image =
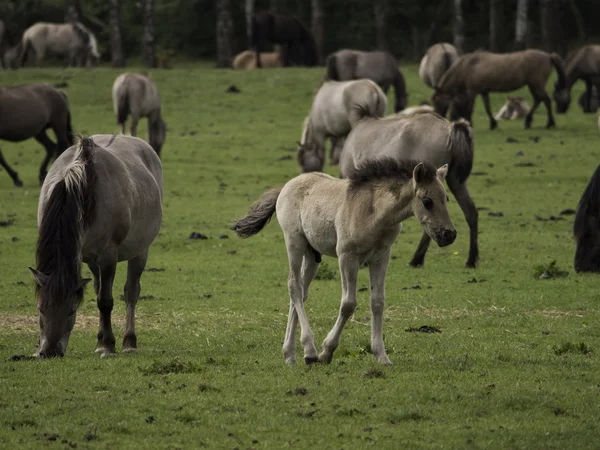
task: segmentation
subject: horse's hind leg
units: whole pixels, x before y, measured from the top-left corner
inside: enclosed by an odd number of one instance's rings
[[[43,145],[46,151],[46,155],[40,167],[39,172],[39,178],[40,184],[43,184],[47,173],[47,168],[50,161],[54,155],[58,147],[50,139],[44,130],[34,137],[36,140]]]
[[[18,187],[22,187],[23,185],[22,181],[18,178],[18,173],[13,170],[12,169],[5,160],[1,150],[0,151],[0,166],[2,166],[7,172],[13,181],[14,185]]]
[[[97,297],[97,304],[99,311],[99,323],[98,342],[96,350],[97,353],[102,353],[102,356],[109,356],[115,353],[115,338],[112,330],[111,317],[114,302],[112,294],[112,290],[116,268],[116,257],[114,261],[105,262],[92,270],[96,278],[97,273],[99,276],[99,287]]]
[[[298,315],[292,301],[290,301],[290,306],[285,338],[282,350],[284,358],[287,364],[291,365],[296,363],[296,333],[298,321]],[[309,294],[309,287],[317,273],[321,256],[315,253],[309,248],[304,255],[301,275],[302,279],[303,297],[303,303],[305,303]]]
[[[135,311],[136,305],[140,292],[140,279],[146,265],[148,254],[147,253],[138,256],[128,261],[128,267],[127,278],[124,290],[124,296],[126,303],[126,327],[123,342],[123,352],[137,351],[137,339],[135,331]]]
[[[546,128],[551,128],[555,127],[555,122],[552,111],[551,101],[547,94],[543,85],[539,88],[532,85],[528,86],[534,100],[534,103],[530,111],[527,115],[525,119],[525,128],[528,129],[530,128],[534,112],[537,108],[542,101],[546,108],[548,117],[547,122]]]
[[[486,113],[488,116],[490,124],[490,130],[494,130],[497,126],[497,122],[494,117],[491,109],[489,96],[489,92],[483,92],[482,91],[481,96],[483,100]]]
[[[130,128],[131,136],[137,136],[137,126],[140,118],[138,114],[132,113],[131,115],[131,119]]]
[[[371,351],[379,363],[390,365],[392,364],[386,353],[383,337],[383,314],[385,303],[385,291],[384,284],[387,267],[389,263],[390,253],[389,249],[379,260],[369,262],[369,266],[371,290],[371,307],[372,319],[371,342]]]
[[[423,234],[416,251],[412,259],[409,263],[409,266],[417,268],[423,266],[424,262],[425,255],[427,251],[431,241],[431,239],[427,233],[423,231]]]
[[[475,268],[479,257],[478,246],[478,212],[469,193],[466,180],[461,183],[451,174],[447,178],[448,187],[455,197],[460,207],[464,214],[469,227],[470,235],[470,240],[469,255],[466,264],[466,268]]]

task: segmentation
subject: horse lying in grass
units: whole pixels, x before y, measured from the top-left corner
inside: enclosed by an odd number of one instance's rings
[[[25,85],[0,87],[0,139],[12,142],[20,142],[34,137],[46,149],[46,155],[39,169],[39,178],[40,184],[44,182],[50,160],[59,155],[73,143],[70,111],[66,94],[47,84],[39,83]],[[0,150],[0,164],[7,172],[16,186],[22,186],[22,182],[17,173],[8,165]],[[56,145],[49,137],[45,131],[49,128],[53,130],[57,139]]]
[[[351,174],[348,180],[340,180],[322,173],[303,174],[291,180],[282,188],[269,190],[250,208],[249,213],[232,227],[239,236],[245,238],[257,234],[269,221],[275,212],[284,235],[289,261],[289,278],[288,283],[290,302],[288,322],[283,347],[283,355],[287,364],[296,364],[296,328],[299,320],[305,363],[330,362],[339,343],[342,330],[357,306],[356,287],[359,266],[368,265],[370,274],[372,323],[371,350],[379,363],[392,364],[386,353],[383,338],[384,283],[392,245],[400,233],[403,221],[414,215],[427,233],[442,247],[449,245],[455,240],[456,232],[448,214],[446,194],[442,182],[448,170],[447,166],[436,169],[432,164],[409,161],[399,162],[389,158],[369,161]],[[322,254],[338,258],[342,283],[342,298],[338,319],[324,341],[322,351],[318,356],[304,304],[308,297],[310,284],[317,273]]]
[[[531,109],[526,101],[521,97],[508,95],[506,98],[506,102],[494,117],[494,119],[498,121],[503,120],[513,120],[525,117],[529,113]]]
[[[342,82],[332,81],[324,82],[314,97],[309,115],[305,120],[303,131],[297,155],[297,159],[304,172],[317,171],[322,171],[325,164],[325,144],[327,138],[344,138],[350,131],[353,125],[365,115],[376,117],[382,117],[387,109],[387,99],[380,87],[373,81],[365,79]],[[336,139],[332,144],[332,163],[336,162],[336,148],[341,148]]]
[[[403,116],[391,116],[381,119],[366,116],[354,125],[345,142],[340,161],[340,173],[342,177],[348,177],[359,167],[368,161],[383,158],[391,158],[399,162],[410,160],[426,161],[437,167],[448,164],[447,184],[457,201],[466,218],[470,232],[470,246],[466,266],[472,268],[476,266],[479,254],[478,247],[478,212],[469,193],[467,181],[472,169],[474,154],[474,148],[472,130],[466,121],[462,120],[451,123],[435,113],[426,112]],[[409,264],[414,267],[421,267],[424,263],[424,258],[430,243],[430,235],[425,232],[413,257]]]
[[[584,112],[591,107],[593,93],[591,89],[596,88],[596,92],[600,92],[600,45],[589,45],[581,48],[570,58],[566,66],[566,83],[562,84],[556,84],[553,96],[556,102],[557,113],[566,113],[570,104],[571,98],[571,89],[574,83],[581,79],[585,82],[586,86],[585,99],[583,103]]]
[[[150,77],[137,73],[124,73],[116,78],[112,88],[112,95],[114,111],[117,115],[117,122],[120,127],[121,134],[125,134],[125,126],[128,116],[131,115],[130,131],[132,136],[137,136],[137,125],[141,117],[148,117],[148,142],[159,156],[166,137],[166,124],[161,115],[161,104],[158,89]]]
[[[235,70],[247,70],[256,69],[256,52],[250,50],[246,50],[239,53],[233,58],[232,67]],[[281,53],[278,51],[274,52],[262,52],[260,56],[261,68],[276,68],[283,67]]]
[[[551,128],[555,126],[551,102],[545,87],[554,65],[558,75],[558,86],[562,88],[566,82],[562,60],[558,54],[551,54],[538,50],[526,50],[519,52],[501,54],[486,52],[477,52],[464,55],[446,72],[435,89],[433,100],[436,111],[444,117],[451,103],[453,107],[451,119],[455,120],[461,117],[471,122],[474,102],[477,95],[481,95],[489,119],[490,129],[497,128],[497,121],[493,116],[489,98],[489,92],[507,92],[516,90],[527,85],[534,99],[533,106],[525,118],[525,128],[530,128],[533,115],[540,103],[544,103],[548,116],[546,128]]]
[[[390,86],[394,86],[395,100],[394,112],[398,112],[404,109],[407,103],[407,96],[405,79],[398,68],[398,64],[395,58],[389,52],[381,51],[376,51],[370,52],[344,49],[328,55],[326,63],[327,69],[326,79],[330,80],[343,81],[355,80],[365,78],[376,82],[382,89],[386,96]]]
[[[96,135],[82,140],[78,145],[69,148],[54,163],[40,193],[38,216],[39,237],[36,250],[36,269],[30,269],[36,281],[40,326],[40,339],[36,357],[64,357],[75,320],[76,312],[83,299],[85,285],[91,280],[81,278],[81,263],[85,262],[93,273],[100,319],[96,352],[106,356],[115,353],[115,340],[111,324],[111,312],[113,308],[112,288],[118,261],[128,261],[125,297],[127,308],[126,327],[123,343],[123,351],[136,350],[135,309],[140,291],[140,278],[145,267],[149,248],[159,231],[162,218],[162,172],[160,160],[151,147],[141,139],[125,136]]]
[[[419,77],[428,87],[435,88],[438,84],[444,74],[459,57],[456,48],[452,45],[448,43],[439,43],[431,46],[422,59],[419,68]]]

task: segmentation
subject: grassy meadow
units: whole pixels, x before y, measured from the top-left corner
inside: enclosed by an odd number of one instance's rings
[[[464,268],[468,250],[468,227],[456,202],[451,197],[450,212],[459,234],[454,244],[442,249],[432,245],[421,270],[406,267],[422,234],[419,224],[411,218],[395,244],[386,282],[385,342],[393,367],[379,367],[369,353],[370,323],[368,270],[359,272],[359,306],[330,365],[286,367],[280,354],[288,313],[286,251],[276,219],[254,238],[240,241],[227,227],[269,186],[281,185],[299,173],[293,151],[323,69],[291,69],[236,72],[191,65],[177,69],[151,71],[161,93],[168,134],[162,153],[164,174],[164,217],[162,229],[151,250],[137,311],[138,353],[101,359],[95,354],[97,315],[93,289],[88,288],[64,359],[35,361],[20,356],[34,354],[39,333],[33,283],[26,266],[35,264],[36,222],[38,191],[37,173],[44,151],[33,139],[19,144],[0,142],[5,157],[26,185],[17,189],[3,170],[0,177],[0,448],[218,448],[257,449],[290,448],[334,449],[391,448],[597,448],[600,407],[600,281],[597,275],[575,275],[572,264],[575,248],[571,230],[574,216],[560,213],[575,207],[600,158],[600,144],[595,115],[584,115],[574,101],[568,115],[556,115],[557,129],[547,131],[544,106],[535,114],[532,129],[524,130],[522,121],[502,122],[491,132],[479,98],[474,116],[476,161],[468,186],[480,213],[480,266],[473,271]],[[49,69],[0,72],[0,85],[67,81],[74,131],[84,134],[117,132],[110,94],[112,82],[120,72],[102,67],[95,70]],[[306,308],[319,344],[337,317],[341,292],[337,261],[325,257],[321,279],[314,281]],[[126,309],[121,297],[126,271],[121,263],[115,284],[114,330],[119,351]],[[432,94],[418,79],[416,64],[403,66],[412,106]],[[538,266],[553,262],[569,276],[537,280]],[[436,327],[440,333],[408,332],[423,326]],[[497,112],[504,95],[494,94],[491,103]],[[205,241],[188,239],[193,231],[209,236]],[[573,93],[575,100],[584,87],[577,83]],[[137,130],[146,137],[145,119]],[[327,166],[328,173],[337,176],[337,168]],[[225,92],[234,84],[241,93]],[[528,91],[519,92],[531,103]]]

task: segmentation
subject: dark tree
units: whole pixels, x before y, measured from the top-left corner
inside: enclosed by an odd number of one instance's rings
[[[462,0],[453,0],[454,4],[454,14],[453,29],[454,45],[456,48],[459,55],[464,53],[464,43],[465,39],[464,30],[464,24],[462,6]]]
[[[250,48],[252,41],[252,17],[254,16],[255,6],[255,0],[245,0],[245,17],[246,21],[247,39],[247,47]]]
[[[528,6],[529,0],[518,0],[517,7],[516,17],[515,36],[515,50],[522,50],[526,48],[526,43],[528,31]]]
[[[324,30],[323,26],[324,16],[321,0],[311,0],[312,11],[311,9],[312,24],[311,26],[313,35],[317,49],[318,60],[319,64],[323,62],[324,56]]]
[[[387,34],[386,23],[386,16],[388,12],[388,4],[387,0],[373,0],[375,21],[375,27],[377,46],[379,50],[388,50]]]
[[[217,16],[216,25],[217,61],[217,67],[230,67],[232,58],[232,49],[233,27],[230,0],[216,0],[216,12]]]
[[[156,68],[155,40],[155,33],[153,19],[153,0],[141,0],[143,23],[142,56],[145,67]]]
[[[498,52],[502,51],[503,35],[502,31],[503,29],[503,0],[490,0],[489,18],[490,32],[490,50],[493,52]]]
[[[121,2],[123,0],[110,0],[110,28],[111,50],[111,59],[113,67],[125,67],[125,59],[123,51],[121,32],[120,10]]]

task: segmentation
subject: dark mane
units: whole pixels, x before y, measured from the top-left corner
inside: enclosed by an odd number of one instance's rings
[[[400,162],[392,158],[386,157],[373,160],[369,160],[365,162],[349,174],[348,178],[350,182],[351,188],[356,188],[374,181],[394,179],[395,180],[407,181],[412,178],[414,169],[422,161],[406,160]],[[437,170],[430,162],[422,162],[425,168],[425,181],[433,180],[437,175]]]

